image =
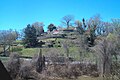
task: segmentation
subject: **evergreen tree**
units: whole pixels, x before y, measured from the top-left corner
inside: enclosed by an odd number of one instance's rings
[[[50,24],[49,26],[48,24],[48,29],[50,32],[54,30],[55,28],[56,30],[56,26],[53,25],[55,24]]]
[[[25,45],[25,47],[35,47],[37,43],[36,29],[32,26],[29,24],[28,24],[24,31],[24,35],[25,33],[23,41]]]

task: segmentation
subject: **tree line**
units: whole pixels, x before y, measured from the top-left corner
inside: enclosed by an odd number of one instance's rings
[[[67,15],[63,17],[61,23],[62,23],[64,27],[65,25],[67,30],[68,29],[71,27],[76,27],[77,32],[81,35],[85,35],[86,39],[85,38],[86,42],[87,44],[88,42],[89,46],[94,46],[94,41],[96,37],[100,35],[102,36],[106,36],[110,33],[115,33],[119,34],[120,28],[119,30],[120,26],[119,28],[120,23],[120,19],[114,19],[110,20],[113,22],[106,22],[102,21],[100,15],[96,15],[87,20],[86,21],[83,17],[82,21],[78,20],[75,20],[74,22],[74,16],[72,15]],[[36,38],[39,36],[40,37],[43,32],[44,34],[44,24],[40,22],[36,22],[31,25],[29,23],[26,28],[24,30],[25,35],[24,36],[24,40],[23,38],[24,43],[28,43],[28,45],[35,47],[37,40]],[[61,27],[58,27],[51,23],[51,24],[48,25],[48,31],[51,32],[54,30],[56,30],[60,28]]]
[[[84,42],[90,46],[94,46],[94,42],[97,36],[107,36],[109,33],[120,34],[120,19],[111,19],[111,22],[106,22],[102,21],[100,15],[96,15],[87,20],[83,18],[80,22],[80,20],[74,20],[74,16],[72,15],[67,15],[62,18],[61,23],[62,23],[64,27],[65,25],[67,30],[68,29],[71,27],[76,27],[76,29],[79,34],[79,35],[83,35],[85,36],[85,40]],[[23,38],[22,39],[25,47],[34,47],[39,46],[42,44],[38,44],[37,36],[38,37],[42,36],[42,33],[46,32],[44,30],[44,23],[40,22],[36,22],[32,24],[29,24],[23,29],[22,34]],[[17,32],[19,31],[9,30],[1,30],[0,33],[1,37],[0,35],[0,43],[3,44],[3,48],[5,52],[5,49],[6,45],[11,45],[13,42],[14,41],[20,37],[20,33]],[[48,25],[48,31],[53,32],[51,31],[56,30],[62,27],[56,26],[54,26],[56,25],[52,23]]]

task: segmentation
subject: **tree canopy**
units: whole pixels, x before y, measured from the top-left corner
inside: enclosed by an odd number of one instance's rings
[[[56,29],[56,26],[55,25],[51,23],[51,24],[48,25],[48,29],[50,32]]]
[[[37,39],[36,30],[33,26],[32,27],[29,23],[26,28],[24,30],[24,35],[25,33],[23,40],[25,48],[26,47],[35,47],[37,42]]]

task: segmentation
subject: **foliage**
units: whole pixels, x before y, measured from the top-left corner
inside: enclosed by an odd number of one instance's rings
[[[25,35],[23,39],[24,45],[26,47],[35,47],[37,43],[36,29],[32,26],[29,24],[28,24],[24,31]]]
[[[56,29],[56,26],[55,25],[51,23],[51,24],[48,25],[48,29],[50,32]]]
[[[47,61],[46,65],[45,70],[41,71],[41,63],[39,63],[42,58],[41,58],[40,54],[35,56],[30,62],[29,60],[27,65],[27,62],[21,64],[17,56],[11,57],[15,59],[10,59],[9,65],[10,65],[9,68],[7,64],[8,70],[14,78],[15,75],[16,77],[15,73],[18,74],[19,71],[19,75],[17,75],[23,79],[27,79],[29,78],[36,79],[42,77],[39,75],[43,75],[48,78],[48,77],[67,78],[72,78],[74,79],[79,77],[77,76],[85,75],[94,77],[98,77],[100,75],[99,74],[109,78],[114,78],[119,80],[120,76],[120,66],[119,62],[120,48],[120,42],[119,27],[120,27],[119,23],[120,23],[119,19],[113,19],[111,23],[101,21],[101,19],[99,15],[95,15],[88,20],[83,19],[83,22],[77,21],[75,23],[76,31],[72,26],[73,32],[68,32],[66,31],[65,36],[64,38],[60,38],[53,40],[54,38],[47,39],[41,41],[51,42],[53,46],[54,47],[46,48],[42,47],[43,53],[47,59],[45,60]],[[38,45],[37,40],[37,36],[43,33],[43,27],[39,28],[41,26],[43,26],[43,24],[36,22],[31,25],[27,25],[27,26],[24,31],[25,33],[24,44],[26,44],[26,47],[31,47],[31,48],[19,48],[18,46],[13,48],[14,51],[19,51],[23,53],[22,55],[25,56],[30,56],[32,57],[35,53],[39,54],[38,48],[33,48],[32,47],[36,47]],[[72,17],[66,15],[63,19],[63,23],[70,29],[60,29],[64,32],[65,30],[70,30],[71,28]],[[56,28],[53,23],[48,26],[49,31],[53,31]],[[73,60],[73,62],[68,61],[71,57]],[[13,75],[11,72],[14,70]],[[10,64],[12,64],[15,66],[11,66]],[[48,36],[47,33],[45,37]],[[39,69],[41,74],[39,74]],[[74,61],[74,60],[78,60],[76,61]],[[21,67],[18,66],[22,65],[21,66]],[[63,34],[58,34],[61,35]],[[58,63],[61,62],[60,64]]]

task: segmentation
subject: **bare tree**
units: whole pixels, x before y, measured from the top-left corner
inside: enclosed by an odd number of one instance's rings
[[[72,21],[74,20],[74,16],[70,15],[67,15],[62,18],[62,23],[66,25],[68,30],[69,26],[70,28],[71,22]]]
[[[108,35],[109,32],[112,32],[112,28],[111,25],[112,27],[111,23],[102,21],[101,17],[99,14],[95,15],[89,19],[87,23],[89,28],[89,26],[94,27],[95,26],[96,27],[96,31],[98,35],[102,35],[106,33]],[[114,25],[116,24],[113,22],[116,22],[115,20],[112,20]],[[118,23],[118,20],[117,22]]]
[[[71,56],[69,54],[69,42],[70,41],[66,40],[62,42],[62,45],[65,51],[67,57]]]
[[[7,30],[3,30],[1,31],[0,32],[0,44],[2,44],[3,45],[4,55],[8,55],[6,54],[6,50],[10,48],[10,47],[13,42],[14,41],[18,38],[18,34],[17,31]]]
[[[43,26],[45,25],[41,22],[36,22],[31,25],[34,26],[36,30],[36,35],[39,36],[44,32]]]
[[[98,59],[98,69],[102,76],[103,75],[108,76],[111,72],[112,56],[114,52],[115,54],[115,48],[114,44],[109,41],[110,40],[104,39],[102,40],[97,44],[99,45],[96,45],[94,49],[96,52],[97,53],[95,53]]]
[[[100,16],[101,15],[97,14],[95,15],[88,20],[87,23],[88,27],[96,27],[97,34],[102,35],[105,31],[105,27],[109,25],[106,25],[106,23],[102,21]]]
[[[6,65],[6,68],[9,73],[13,79],[15,79],[19,73],[19,72],[21,65],[22,60],[21,62],[20,60],[20,55],[17,53],[13,53],[10,55],[10,59],[8,61]]]
[[[82,23],[82,21],[81,23],[78,19],[76,22],[75,20],[75,23],[76,27],[78,33],[79,31],[79,34],[83,34],[85,30],[84,29]]]
[[[86,51],[87,53],[88,48],[87,44],[85,42],[85,36],[83,35],[78,36],[78,39],[76,41],[79,45],[78,51],[79,53],[81,63],[84,59]]]

